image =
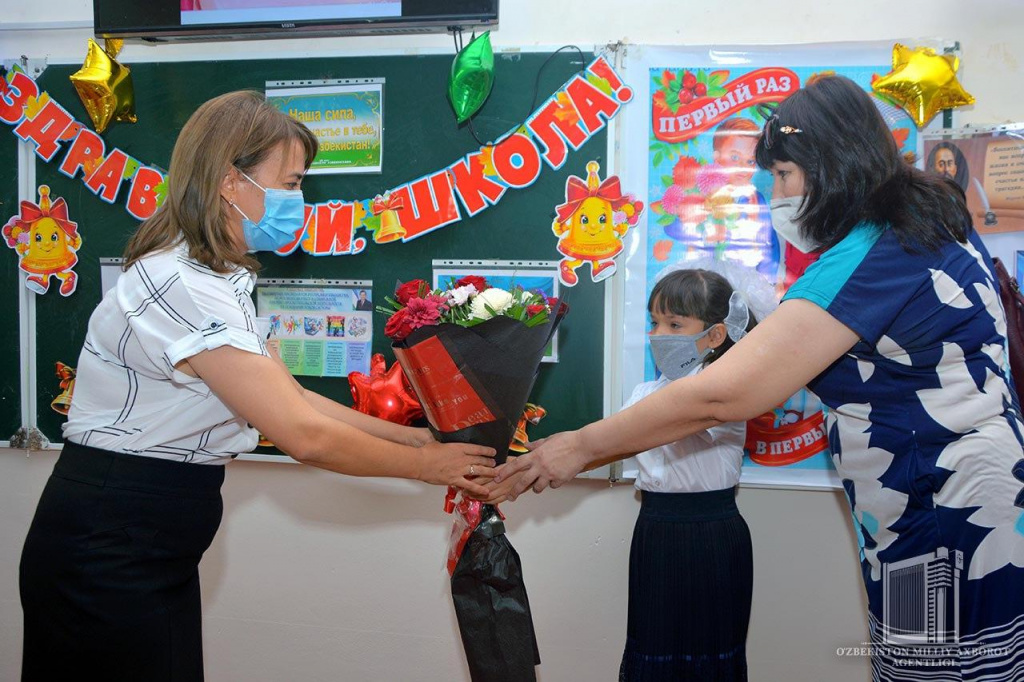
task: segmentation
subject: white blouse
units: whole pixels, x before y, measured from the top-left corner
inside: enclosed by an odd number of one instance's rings
[[[739,483],[746,429],[746,422],[731,422],[708,429],[666,445],[653,448],[634,456],[637,473],[635,483],[637,489],[653,492],[701,492],[733,488]],[[638,385],[623,408],[629,407],[670,383],[664,376],[656,380]],[[699,371],[698,367],[689,376]],[[624,469],[631,469],[626,463]]]
[[[256,278],[244,268],[222,275],[189,258],[186,245],[180,244],[174,248],[145,256],[123,273],[92,314],[78,368],[69,419],[63,428],[64,437],[72,442],[118,452],[202,464],[223,464],[238,454],[254,449],[259,434],[222,402],[201,379],[190,376],[174,368],[177,363],[200,352],[228,345],[253,353],[268,355],[265,343],[269,329],[265,320],[257,319],[250,295]]]

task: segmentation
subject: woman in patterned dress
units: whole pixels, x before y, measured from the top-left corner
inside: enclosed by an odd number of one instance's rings
[[[502,470],[498,483],[524,471],[510,494],[559,486],[589,464],[619,459],[721,423],[752,418],[807,384],[828,408],[827,426],[835,464],[848,495],[860,544],[873,646],[873,678],[880,681],[995,682],[1024,679],[1024,648],[1014,645],[1024,632],[1024,427],[1009,372],[1005,321],[991,259],[971,223],[962,192],[952,181],[907,166],[869,95],[847,78],[823,77],[785,100],[766,124],[757,148],[758,164],[774,174],[774,197],[804,197],[795,218],[804,237],[816,244],[820,257],[790,288],[779,307],[720,361],[702,373],[676,381],[627,410],[573,432],[556,435]]]

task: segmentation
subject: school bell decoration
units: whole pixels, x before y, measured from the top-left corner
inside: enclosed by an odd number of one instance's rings
[[[490,93],[493,85],[494,60],[489,30],[475,38],[459,52],[453,62],[448,87],[448,93],[459,124],[463,123],[479,110]]]
[[[51,403],[51,408],[58,413],[66,416],[69,413],[73,397],[76,373],[76,368],[69,366],[62,362],[56,361],[56,375],[60,381],[59,386],[61,393],[57,395]]]
[[[115,60],[123,44],[122,40],[107,39],[102,49],[91,37],[88,41],[88,51],[82,68],[69,77],[92,121],[97,132],[103,133],[112,121],[136,123],[137,119],[135,111],[135,95],[130,69]]]
[[[76,291],[78,278],[73,269],[78,262],[77,252],[83,243],[76,222],[70,220],[68,207],[63,197],[51,198],[50,189],[46,184],[37,188],[40,199],[38,204],[25,200],[20,203],[20,212],[9,219],[0,232],[6,245],[17,253],[19,260],[19,269],[26,273],[25,286],[32,292],[42,295],[49,290],[51,278],[59,280],[59,293],[66,298]]]
[[[911,48],[898,43],[893,46],[892,72],[872,82],[873,91],[895,102],[904,108],[919,128],[923,127],[941,110],[973,104],[976,99],[961,86],[956,77],[959,66],[959,58],[951,54],[937,54],[933,49],[925,47]]]

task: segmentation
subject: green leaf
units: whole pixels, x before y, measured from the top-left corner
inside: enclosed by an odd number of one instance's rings
[[[168,189],[167,178],[166,177],[158,184],[154,188],[154,200],[157,207],[161,206],[167,195]]]
[[[709,86],[707,94],[708,97],[717,97],[726,95],[728,91],[726,89],[719,86]]]
[[[613,96],[613,89],[607,79],[602,78],[591,72],[587,72],[587,81],[608,96]]]
[[[655,167],[661,164],[664,158],[664,153],[659,150],[654,154],[653,163]]]
[[[379,231],[381,224],[381,215],[368,215],[363,219],[362,226],[375,234]]]
[[[666,213],[660,216],[657,220],[657,224],[663,226],[667,226],[677,221],[677,217],[674,215]]]
[[[141,165],[140,162],[133,158],[129,157],[124,168],[122,176],[123,180],[129,180],[134,177]]]
[[[674,180],[671,175],[661,175],[661,181],[663,186],[667,187],[674,184]]]
[[[696,76],[697,82],[702,83],[700,82],[707,84],[707,73],[705,69],[698,69]]]

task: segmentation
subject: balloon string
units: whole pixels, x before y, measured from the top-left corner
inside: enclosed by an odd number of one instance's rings
[[[531,103],[523,123],[533,112],[536,106],[540,88],[540,80],[544,70],[559,53],[568,50],[575,50],[579,56],[579,64],[578,73],[584,73],[586,64],[581,48],[574,44],[568,44],[560,47],[549,55],[539,68],[536,75]],[[481,147],[499,143],[502,138],[492,143],[483,142],[475,130],[473,123],[474,116],[469,118],[467,122],[467,127],[473,138]],[[510,133],[519,129],[523,124],[511,127]],[[458,40],[456,40],[456,52],[461,51]],[[461,39],[461,29],[458,33]],[[452,37],[455,38],[455,30]]]

